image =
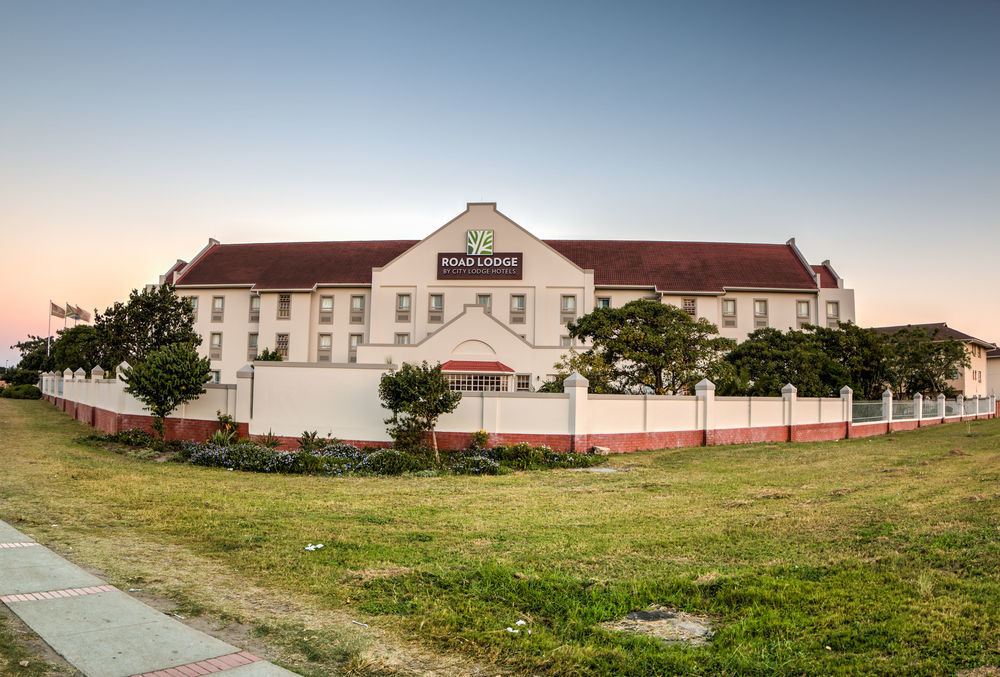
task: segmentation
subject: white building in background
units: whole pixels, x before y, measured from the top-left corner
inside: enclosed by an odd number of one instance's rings
[[[470,203],[460,215],[421,240],[360,241],[223,244],[213,240],[188,263],[179,260],[161,280],[175,283],[179,295],[192,299],[197,329],[204,339],[201,350],[222,382],[234,382],[237,371],[265,348],[275,349],[291,363],[366,363],[441,362],[456,387],[467,390],[534,390],[554,372],[553,365],[573,344],[565,324],[599,306],[619,306],[636,299],[651,299],[675,305],[718,326],[722,335],[740,340],[759,327],[797,328],[807,323],[831,326],[855,319],[854,295],[827,261],[811,266],[792,240],[779,244],[604,240],[541,240],[498,211],[494,203]]]

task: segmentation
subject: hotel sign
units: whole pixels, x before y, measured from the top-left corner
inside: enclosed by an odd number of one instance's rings
[[[515,280],[522,279],[523,252],[493,252],[493,230],[468,230],[466,240],[467,252],[447,253],[438,253],[438,280],[508,279]]]

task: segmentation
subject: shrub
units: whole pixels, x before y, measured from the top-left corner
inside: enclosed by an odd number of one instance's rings
[[[322,443],[319,439],[317,431],[303,431],[302,435],[298,440],[299,450],[302,452],[309,453],[319,449]]]
[[[217,417],[219,428],[217,432],[218,436],[214,435],[212,437],[219,440],[224,444],[229,444],[236,440],[238,432],[238,426],[233,416],[226,414],[222,414],[220,410],[217,410]]]
[[[145,430],[138,428],[131,428],[108,435],[106,440],[129,446],[138,447],[150,447],[153,443],[155,439],[153,435]]]
[[[470,444],[470,448],[480,450],[486,448],[489,443],[489,433],[484,430],[479,430],[472,433]]]
[[[474,455],[467,455],[448,465],[447,469],[455,474],[472,475],[495,475],[500,474],[500,466],[495,460],[481,455],[476,454]]]
[[[227,446],[210,444],[200,445],[192,449],[188,461],[193,464],[214,467],[220,467],[266,473],[280,473],[295,472],[297,468],[297,459],[295,453],[272,450],[251,441],[240,441]]]
[[[41,390],[34,385],[23,384],[21,385],[16,385],[3,389],[0,393],[0,397],[15,399],[40,399],[42,396]]]
[[[220,429],[213,432],[213,434],[208,438],[207,443],[219,446],[227,446],[235,441],[235,434],[222,429]]]
[[[390,448],[375,451],[366,456],[357,469],[362,472],[369,472],[382,475],[399,475],[406,472],[415,472],[432,468],[434,464],[429,457],[406,451]]]
[[[258,354],[254,359],[254,361],[282,361],[283,359],[280,353],[276,350],[270,350],[266,348]]]
[[[258,443],[265,447],[272,449],[277,449],[281,443],[281,439],[274,435],[270,429],[269,429],[268,433],[259,439],[258,438]]]

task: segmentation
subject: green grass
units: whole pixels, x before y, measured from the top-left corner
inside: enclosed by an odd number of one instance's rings
[[[945,674],[1000,663],[1000,421],[952,424],[879,438],[823,443],[696,448],[610,457],[614,475],[560,470],[487,477],[346,478],[258,475],[129,459],[73,442],[86,429],[43,402],[0,401],[0,515],[71,558],[106,569],[114,582],[154,589],[205,612],[252,624],[286,664],[311,674],[419,672],[451,663],[455,674],[474,664],[519,674],[583,675],[754,674]],[[650,640],[605,632],[595,625],[655,603],[715,617],[719,630],[708,648],[662,647]],[[512,635],[504,630],[522,618],[533,633]],[[322,550],[304,551],[308,542],[325,544]],[[350,619],[370,624],[363,632]]]

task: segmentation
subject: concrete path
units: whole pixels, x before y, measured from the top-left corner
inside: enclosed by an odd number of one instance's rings
[[[127,677],[139,675],[161,677],[191,677],[214,673],[225,673],[219,677],[278,676],[295,674],[196,630],[142,603],[67,561],[0,520],[0,600],[69,663],[89,677]]]

